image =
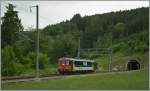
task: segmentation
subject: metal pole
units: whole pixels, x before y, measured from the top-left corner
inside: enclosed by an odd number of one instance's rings
[[[1,47],[2,46],[1,43],[2,43],[1,39],[0,40],[0,52],[2,48]],[[1,38],[2,38],[1,35],[1,31],[2,33],[1,29],[1,25],[0,28],[0,38]],[[0,1],[0,10],[1,12],[1,7],[2,3]],[[2,63],[1,59],[1,56],[0,57],[0,65],[2,65],[1,61]],[[1,68],[2,66],[0,68],[0,73],[3,72],[1,70]],[[0,74],[0,80],[1,80],[2,75]],[[1,18],[0,20],[0,24],[2,24]],[[2,90],[1,83],[0,85],[0,86]],[[0,11],[0,15],[1,17],[1,13]],[[1,51],[0,54],[1,55]]]
[[[112,67],[112,50],[110,50],[109,59],[109,73],[111,71]]]
[[[111,30],[111,34],[110,37],[111,35],[111,40],[110,45],[111,45],[109,49],[110,53],[109,54],[109,73],[111,71],[112,67],[112,39],[113,37],[112,32]]]
[[[38,30],[39,24],[39,6],[37,5],[35,6],[30,6],[30,13],[32,10],[31,9],[32,7],[36,7],[36,76],[37,80],[41,80],[39,78],[39,28]]]
[[[78,51],[77,58],[80,58],[80,37],[78,37]]]
[[[39,17],[39,8],[37,4],[36,7],[36,23],[37,37],[37,42],[36,46],[37,44],[36,49],[36,77],[39,78],[39,31],[38,26],[39,28],[38,23],[39,25],[39,19],[38,21]]]

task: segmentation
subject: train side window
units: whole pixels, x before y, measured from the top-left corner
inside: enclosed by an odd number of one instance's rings
[[[87,66],[90,67],[92,66],[92,63],[91,62],[87,62]]]
[[[69,64],[69,60],[67,60],[65,61],[68,66]]]
[[[85,61],[83,61],[83,66],[87,66],[87,62]]]
[[[92,62],[82,61],[75,61],[75,63],[74,63],[76,67],[91,67],[92,66]]]
[[[83,67],[83,62],[81,61],[75,61],[75,66],[78,67]]]

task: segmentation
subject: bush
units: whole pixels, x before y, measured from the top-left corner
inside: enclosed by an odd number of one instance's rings
[[[24,66],[20,63],[16,63],[18,62],[14,63],[15,68],[14,66],[15,71],[15,75],[20,75],[21,74],[26,70]]]
[[[94,69],[94,70],[98,70],[98,64],[99,63],[95,62],[93,63]]]
[[[24,58],[25,64],[26,62],[26,67],[29,68],[35,69],[36,67],[36,56],[35,52],[29,52],[27,56],[25,57]],[[39,68],[41,69],[45,69],[48,64],[49,59],[47,55],[43,53],[40,53],[39,56]]]
[[[117,44],[112,47],[113,49],[114,54],[115,52],[119,52],[121,48],[121,45],[120,47],[121,44]]]
[[[24,66],[25,65],[27,69],[35,68],[33,64],[34,64],[35,58],[36,56],[34,52],[29,52],[26,57],[23,58],[24,62]]]
[[[40,53],[39,62],[39,68],[41,69],[45,69],[48,64],[49,59],[47,55],[42,53]]]
[[[19,63],[18,62],[17,57],[16,59],[15,55],[13,51],[13,48],[11,46],[7,46],[3,48],[2,51],[2,56],[1,54],[2,58],[2,62],[1,60],[2,64],[2,76],[9,76],[18,75],[22,73],[24,69],[23,70],[23,65],[22,65]]]
[[[134,50],[136,51],[134,52],[144,52],[144,51],[147,47],[147,46],[141,43],[142,44],[140,44],[136,46],[135,46]]]

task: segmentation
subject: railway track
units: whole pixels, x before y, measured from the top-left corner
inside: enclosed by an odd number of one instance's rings
[[[34,81],[34,80],[46,80],[46,79],[50,79],[53,78],[53,79],[61,78],[66,76],[82,75],[83,73],[77,73],[77,74],[63,74],[62,76],[61,74],[46,74],[46,75],[40,75],[38,79],[36,78],[36,76],[14,76],[14,77],[3,77],[1,78],[1,83],[15,83],[15,82],[26,82],[26,81]],[[86,74],[92,74],[92,73],[86,73]],[[85,73],[84,74],[85,74]]]
[[[12,82],[16,83],[14,82],[19,82],[32,81],[37,80],[36,76],[32,76],[34,75],[30,76],[21,76],[7,77],[2,77],[1,79],[1,83],[14,83]],[[60,76],[62,75],[56,74],[47,74],[45,75],[40,75],[39,78],[40,79],[53,77]]]
[[[37,76],[33,75],[29,75],[31,76],[16,76],[6,77],[2,77],[1,80],[9,80],[18,79],[31,78],[35,78]],[[58,74],[44,74],[46,75],[41,75],[38,77],[44,77],[53,76],[60,75]]]
[[[93,72],[91,73],[83,73],[69,74],[62,74],[64,75],[58,74],[54,74],[40,75],[39,78],[36,78],[36,76],[23,76],[9,77],[2,77],[1,79],[1,83],[11,83],[22,82],[37,81],[41,80],[56,79],[60,79],[64,77],[68,77],[79,76],[86,76],[92,74],[90,75],[99,73],[106,74],[111,74],[115,72]]]

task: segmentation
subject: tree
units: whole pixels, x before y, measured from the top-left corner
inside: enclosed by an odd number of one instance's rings
[[[23,30],[23,25],[22,27],[21,21],[18,16],[18,12],[16,11],[14,11],[15,6],[13,4],[9,4],[7,7],[6,5],[7,11],[4,15],[4,17],[2,17],[2,23],[1,27],[2,31],[2,48],[6,45],[13,45],[17,37],[17,34],[18,32]]]
[[[84,30],[84,24],[82,20],[82,18],[80,14],[75,14],[71,20],[71,22],[75,23],[77,26],[79,30]]]
[[[115,32],[114,36],[117,38],[118,38],[124,37],[125,28],[125,24],[120,22],[118,23],[114,26],[114,34]]]

